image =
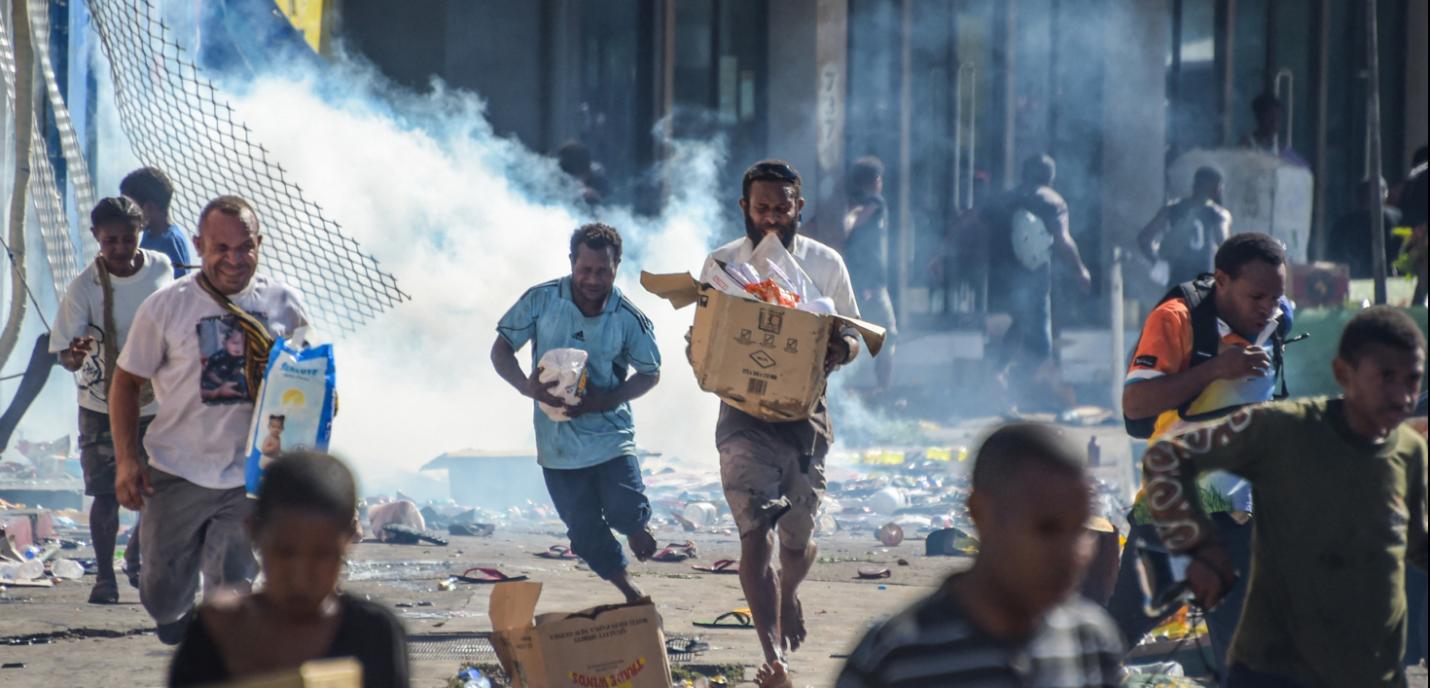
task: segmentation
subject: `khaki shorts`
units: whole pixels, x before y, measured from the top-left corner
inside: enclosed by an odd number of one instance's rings
[[[781,546],[793,550],[805,549],[811,540],[817,514],[826,486],[823,457],[813,458],[805,471],[801,465],[801,452],[788,442],[768,433],[743,432],[730,437],[718,445],[722,483],[727,501],[742,537],[778,529]]]

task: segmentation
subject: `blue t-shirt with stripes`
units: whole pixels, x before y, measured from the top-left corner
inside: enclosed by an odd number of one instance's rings
[[[499,321],[498,332],[516,351],[531,342],[533,368],[545,353],[556,348],[573,348],[587,351],[587,389],[610,390],[622,383],[631,372],[658,375],[661,360],[651,321],[614,287],[601,313],[588,318],[571,299],[570,276],[531,287]],[[545,468],[567,470],[587,467],[636,452],[633,418],[629,403],[605,412],[582,415],[566,422],[551,421],[533,401],[538,463]]]

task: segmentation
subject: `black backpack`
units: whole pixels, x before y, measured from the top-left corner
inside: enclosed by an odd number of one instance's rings
[[[1193,348],[1189,367],[1194,367],[1215,358],[1220,351],[1221,336],[1217,324],[1217,315],[1213,299],[1209,298],[1215,291],[1214,275],[1202,274],[1192,281],[1179,284],[1168,291],[1158,302],[1158,306],[1172,299],[1181,299],[1186,302],[1191,315]],[[1282,314],[1277,316],[1277,325],[1270,342],[1272,360],[1279,389],[1273,396],[1278,400],[1289,397],[1284,374],[1284,351],[1286,344],[1306,338],[1307,334],[1288,339],[1293,317],[1291,303],[1282,298]],[[1159,414],[1151,417],[1135,419],[1124,416],[1124,424],[1129,435],[1136,439],[1149,439],[1155,429]],[[1210,414],[1188,415],[1189,409],[1196,396],[1177,409],[1183,419],[1195,421],[1218,417],[1234,411],[1237,407],[1222,408]]]

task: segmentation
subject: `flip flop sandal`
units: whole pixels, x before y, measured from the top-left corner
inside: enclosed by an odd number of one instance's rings
[[[691,559],[699,558],[694,543],[687,540],[687,542],[678,544],[672,543],[651,557],[652,561],[667,563],[679,563]]]
[[[457,580],[474,584],[484,584],[508,582],[529,580],[526,575],[508,576],[496,568],[474,567],[468,569],[461,574],[454,576]]]
[[[695,627],[714,629],[753,629],[753,619],[749,609],[738,609],[721,614],[711,621],[707,622],[692,622]]]
[[[726,559],[714,561],[710,566],[692,565],[691,568],[698,571],[714,574],[739,574],[738,560]]]
[[[534,553],[534,556],[540,557],[545,559],[568,560],[574,560],[581,559],[570,548],[562,545],[553,545],[547,551]]]
[[[891,570],[887,568],[874,569],[872,568],[862,568],[858,570],[857,578],[865,580],[878,580],[891,578],[892,574]]]

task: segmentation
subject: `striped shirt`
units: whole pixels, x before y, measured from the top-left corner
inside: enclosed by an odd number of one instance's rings
[[[852,654],[838,680],[836,688],[946,688],[953,687],[1022,688],[1068,688],[1121,686],[1122,645],[1118,632],[1101,608],[1077,596],[1050,611],[1027,642],[1012,644],[994,638],[974,625],[952,596],[948,583],[938,592],[869,631]]]

